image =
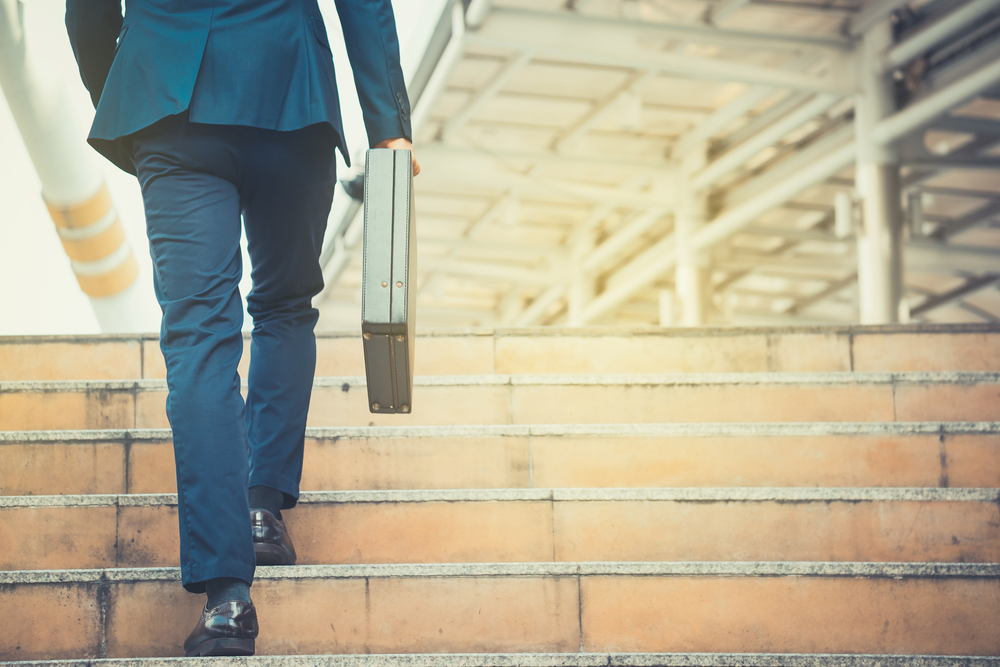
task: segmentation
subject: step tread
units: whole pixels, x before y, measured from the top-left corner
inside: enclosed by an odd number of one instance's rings
[[[981,667],[1000,665],[1000,656],[975,656],[863,654],[747,653],[447,653],[443,654],[351,654],[197,658],[197,664],[206,667],[298,667],[302,665],[315,665],[325,667]],[[1,662],[3,667],[177,667],[190,661],[180,658],[131,658],[127,659],[101,659]]]
[[[1000,489],[981,488],[884,487],[701,487],[675,488],[595,488],[394,490],[303,492],[298,501],[302,504],[342,503],[523,502],[551,501],[556,502],[625,502],[648,501],[691,502],[928,502],[1000,502]],[[177,504],[177,494],[82,494],[78,495],[0,496],[0,508],[118,507],[173,506]]]
[[[1000,576],[1000,563],[777,561],[691,561],[661,562],[545,562],[523,563],[436,563],[414,564],[336,564],[257,567],[255,579],[276,580],[387,578],[488,578],[642,576],[667,577],[798,577],[881,578],[995,578]],[[176,567],[120,568],[0,571],[0,585],[83,583],[136,583],[163,581],[180,581],[180,569]]]

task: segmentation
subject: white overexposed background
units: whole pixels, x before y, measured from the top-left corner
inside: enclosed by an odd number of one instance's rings
[[[80,290],[41,197],[41,186],[5,100],[0,101],[0,335],[55,334],[88,334],[100,331],[87,297]],[[95,112],[88,93],[81,82],[64,26],[65,0],[27,0],[24,4],[26,40],[33,57],[46,77],[53,77],[65,86],[72,106],[70,110],[81,142],[85,139]],[[157,332],[159,325],[151,280],[151,267],[144,229],[144,216],[139,188],[135,179],[93,152],[93,160],[104,176],[140,266],[139,280],[148,302],[143,310],[143,330]],[[354,155],[368,145],[333,0],[320,0],[332,44],[348,145]],[[408,79],[413,74],[442,7],[444,0],[394,0],[404,70]],[[244,243],[244,279],[240,289],[244,297],[251,287]],[[336,218],[343,201],[336,202],[331,218]],[[345,163],[339,158],[339,176],[345,173]]]

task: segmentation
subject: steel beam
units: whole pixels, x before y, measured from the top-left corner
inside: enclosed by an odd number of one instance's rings
[[[1000,157],[986,156],[926,156],[904,159],[905,164],[916,167],[922,167],[931,168],[936,170],[951,169],[974,170],[1000,171]]]
[[[772,8],[784,11],[805,13],[839,17],[852,17],[858,13],[854,8],[839,6],[831,4],[823,4],[807,2],[789,2],[786,0],[752,0],[755,6]]]
[[[445,160],[432,162],[428,155],[421,153],[420,158],[424,171],[420,177],[423,186],[432,187],[435,183],[458,184],[481,187],[485,184],[506,190],[518,190],[524,193],[532,193],[539,198],[560,200],[570,199],[631,209],[674,208],[674,194],[670,189],[662,188],[647,192],[631,192],[624,189],[573,181],[534,177],[508,170],[463,169]]]
[[[554,285],[537,297],[517,318],[514,323],[514,326],[520,327],[537,325],[544,316],[546,312],[553,304],[562,299],[566,292],[566,287],[563,285]]]
[[[964,285],[945,293],[929,297],[919,305],[911,309],[911,316],[918,316],[937,308],[950,304],[1000,281],[1000,275],[994,273],[969,279]]]
[[[411,123],[412,133],[415,137],[430,117],[431,111],[443,91],[452,72],[464,54],[465,46],[465,20],[462,6],[460,2],[454,2],[451,7],[451,24],[452,28],[451,37],[420,96],[411,114]]]
[[[481,281],[492,281],[516,284],[541,285],[549,286],[566,284],[566,272],[550,268],[537,270],[514,265],[483,261],[464,260],[451,258],[443,259],[428,257],[420,259],[421,269],[440,274],[474,278]]]
[[[816,162],[823,159],[831,153],[854,141],[854,126],[845,124],[776,163],[752,178],[725,192],[723,203],[726,209],[737,207],[757,197],[761,192],[766,191],[796,177],[800,172]],[[843,166],[849,166],[850,162]]]
[[[647,71],[640,73],[634,74],[624,84],[607,96],[593,104],[592,108],[576,123],[563,133],[561,137],[557,139],[553,148],[558,152],[562,152],[576,143],[584,136],[590,128],[601,120],[627,95],[631,94],[638,95],[647,84],[656,78],[658,71]]]
[[[967,75],[945,86],[896,113],[881,120],[871,130],[871,139],[881,144],[888,144],[930,123],[942,115],[988,89],[1000,83],[1000,59],[996,59]]]
[[[784,238],[802,242],[814,242],[844,244],[850,242],[851,237],[842,237],[826,232],[809,229],[787,228],[764,226],[749,225],[740,230],[740,233]]]
[[[508,190],[481,216],[471,226],[464,234],[464,239],[459,239],[448,251],[446,257],[438,261],[445,261],[454,259],[458,251],[459,243],[473,241],[495,218],[504,213],[511,204],[516,200],[517,190]],[[420,293],[432,292],[440,282],[441,276],[432,270],[420,289]],[[537,170],[537,166],[531,169],[529,176]]]
[[[489,150],[436,143],[420,145],[420,159],[439,160],[447,164],[462,160],[479,160],[488,159],[497,167],[509,171],[512,165],[532,164],[559,167],[577,167],[584,166],[606,171],[610,168],[619,168],[650,177],[659,176],[674,168],[672,163],[659,158],[650,158],[607,155],[597,155],[576,153],[565,155],[549,151],[524,151],[505,149],[501,147]]]
[[[828,76],[823,77],[737,62],[647,49],[640,46],[640,37],[651,34],[663,36],[663,31],[658,25],[647,22],[595,19],[553,12],[494,9],[478,31],[467,36],[469,43],[515,51],[533,50],[539,55],[567,61],[663,72],[699,78],[767,85],[812,91],[850,93],[853,86],[848,68],[838,59],[847,57],[847,49],[827,49],[828,56],[835,61]],[[786,42],[774,36],[764,39],[754,39],[751,48],[781,49]],[[740,42],[730,33],[720,44],[733,49]],[[823,49],[821,41],[814,41],[812,47]]]
[[[480,108],[497,94],[507,82],[531,60],[532,52],[524,52],[509,59],[489,82],[477,91],[463,109],[449,118],[442,128],[441,136],[444,141],[450,141]]]
[[[846,255],[781,257],[742,252],[736,252],[717,260],[717,264],[721,269],[736,271],[778,271],[788,274],[797,274],[803,276],[816,277],[817,271],[844,272],[854,272],[856,268],[856,261],[853,253]]]
[[[911,240],[905,243],[907,271],[953,275],[963,272],[998,272],[1000,268],[1000,249],[979,247],[946,245],[926,240]],[[852,272],[857,268],[854,254],[836,255],[819,255],[784,257],[774,257],[753,253],[737,252],[715,260],[719,267],[728,270],[760,269],[766,271],[778,271],[793,272],[814,277],[817,271],[833,271]]]
[[[795,315],[799,314],[806,309],[826,299],[839,293],[856,282],[857,276],[853,273],[845,278],[831,282],[824,288],[814,294],[796,301],[792,306],[784,312],[790,315]]]
[[[855,148],[847,136],[839,135],[834,138],[844,144],[831,146],[824,142],[822,156],[811,160],[793,173],[735,207],[725,210],[691,238],[693,248],[706,249],[727,239],[734,233],[753,222],[759,215],[787,201],[806,188],[831,176],[851,163],[855,156]],[[607,289],[595,298],[584,312],[584,322],[591,322],[630,298],[636,291],[647,286],[675,265],[677,256],[674,237],[670,236],[663,239],[609,279]]]
[[[1000,321],[1000,318],[992,313],[971,304],[965,301],[962,301],[957,304],[959,308],[964,311],[972,314],[982,319],[987,322],[995,322]]]
[[[732,319],[730,323],[735,326],[751,327],[800,326],[819,326],[843,324],[851,323],[850,319],[838,319],[815,317],[808,317],[780,315],[765,312],[735,309],[732,313]]]
[[[731,146],[738,145],[754,137],[761,131],[777,122],[802,104],[809,97],[809,93],[793,91],[783,98],[778,100],[759,114],[751,118],[743,125],[730,134],[714,144],[715,152],[727,150]]]
[[[770,86],[752,86],[744,93],[728,104],[716,110],[694,128],[681,137],[674,147],[673,155],[679,158],[689,153],[707,141],[734,121],[747,113],[775,91]]]
[[[850,35],[854,37],[858,37],[867,32],[878,23],[889,17],[894,12],[913,0],[876,0],[863,8],[860,13],[851,19],[849,30]]]
[[[698,190],[709,188],[725,175],[738,168],[762,150],[772,145],[808,121],[829,110],[840,98],[834,95],[820,94],[741,144],[732,147],[725,153],[715,159],[691,177],[690,186]]]
[[[884,72],[904,65],[983,17],[998,10],[997,0],[970,0],[970,1],[933,21],[887,51],[881,63]]]
[[[946,241],[962,232],[980,225],[1000,216],[1000,201],[994,201],[965,215],[947,224],[943,225],[932,236],[943,241]]]
[[[980,246],[965,246],[947,245],[925,240],[911,240],[906,243],[906,265],[908,270],[932,273],[942,273],[953,274],[961,272],[1000,272],[1000,249]]]
[[[694,241],[697,247],[706,248],[722,242],[767,211],[782,204],[809,187],[828,178],[851,164],[855,157],[854,143],[846,142],[841,145],[825,149],[818,158],[804,164],[793,173],[781,179],[768,189],[759,192],[738,205],[725,209],[711,221],[709,225],[695,236]],[[839,133],[836,138],[842,138]],[[824,141],[823,146],[829,145]]]
[[[447,246],[455,253],[466,253],[494,259],[505,260],[524,264],[539,260],[548,260],[560,268],[565,268],[570,260],[569,254],[563,246],[508,242],[491,240],[482,240],[477,237],[473,230],[466,237],[458,238],[448,238],[420,236],[420,243]]]
[[[630,244],[648,231],[661,220],[666,213],[664,209],[653,209],[638,214],[618,231],[584,256],[581,261],[581,268],[584,272],[595,273],[599,271],[606,265],[620,258],[622,251]]]
[[[745,6],[749,5],[751,0],[722,0],[708,10],[708,19],[710,23],[717,24],[735,13]]]
[[[814,34],[798,34],[786,31],[757,31],[726,29],[692,23],[676,23],[600,17],[575,13],[494,7],[490,15],[490,20],[498,17],[506,21],[519,21],[518,25],[534,23],[547,29],[577,30],[586,29],[607,33],[612,39],[616,31],[627,31],[640,34],[651,39],[663,39],[667,38],[686,39],[696,43],[719,46],[725,48],[744,48],[750,50],[773,50],[799,52],[810,49],[844,54],[854,49],[851,40],[841,37],[822,36]]]
[[[675,265],[677,255],[673,235],[669,235],[657,243],[638,257],[628,266],[623,269],[609,281],[608,287],[585,308],[581,318],[584,323],[590,323],[626,301],[637,291],[648,286],[665,272]]]
[[[930,125],[930,129],[938,129],[956,132],[966,132],[989,137],[1000,137],[1000,121],[977,117],[961,116],[943,116],[932,121]]]

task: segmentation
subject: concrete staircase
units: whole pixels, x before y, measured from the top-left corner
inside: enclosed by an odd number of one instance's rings
[[[651,667],[661,665],[1000,665],[1000,335],[1000,327],[964,326],[719,330],[527,330],[438,332],[420,337],[413,415],[388,417],[367,412],[359,335],[321,337],[300,506],[287,515],[301,565],[259,568],[253,591],[263,629],[255,659],[208,659],[211,664],[367,667]],[[87,666],[104,657],[132,667],[172,665],[204,599],[180,589],[172,453],[163,410],[166,387],[156,340],[152,337],[0,338],[0,660]]]

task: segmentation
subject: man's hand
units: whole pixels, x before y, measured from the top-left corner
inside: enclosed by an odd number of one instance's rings
[[[376,144],[375,148],[384,148],[408,150],[411,152],[412,164],[412,172],[414,176],[420,174],[420,166],[416,159],[411,142],[404,138],[394,138],[384,140]]]

